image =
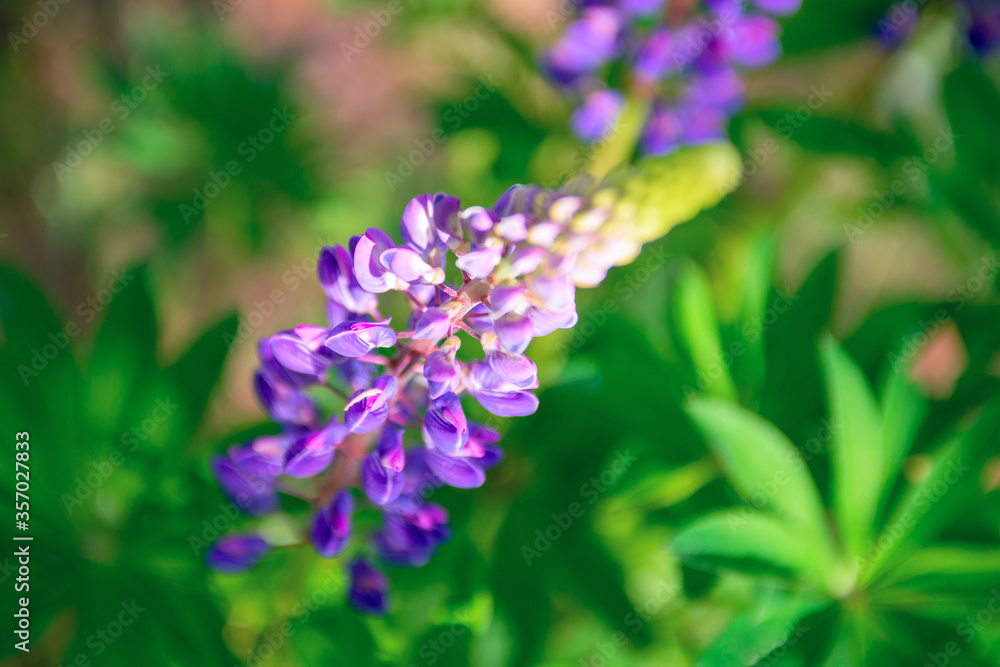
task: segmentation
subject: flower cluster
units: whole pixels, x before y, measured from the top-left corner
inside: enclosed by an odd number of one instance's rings
[[[741,0],[705,0],[701,7],[696,3],[668,3],[664,0],[583,0],[580,13],[545,56],[546,69],[555,82],[583,99],[570,121],[574,132],[582,141],[597,141],[607,136],[623,113],[626,91],[642,99],[650,100],[651,108],[642,133],[641,148],[647,155],[665,155],[684,145],[696,145],[724,139],[729,118],[744,105],[744,88],[741,71],[769,65],[780,56],[779,25],[770,15],[786,16],[797,12],[802,0],[752,0],[752,5],[766,14],[744,8]]]
[[[301,536],[324,558],[334,558],[352,549],[349,601],[360,610],[376,614],[387,610],[387,579],[371,561],[397,566],[421,566],[449,536],[447,510],[427,500],[428,490],[444,485],[466,489],[483,485],[486,471],[502,459],[497,430],[468,420],[462,401],[468,397],[499,418],[530,415],[538,408],[536,365],[524,354],[532,339],[576,324],[575,289],[600,283],[612,266],[633,260],[645,239],[631,230],[642,229],[614,187],[585,185],[553,192],[536,186],[513,186],[490,208],[475,206],[463,209],[457,199],[442,193],[414,198],[402,213],[401,245],[377,227],[351,239],[347,247],[325,247],[318,261],[318,279],[328,299],[326,326],[303,324],[260,341],[255,387],[260,402],[282,431],[234,446],[211,462],[218,484],[250,515],[279,512],[281,493],[306,499],[312,508],[301,524]],[[223,536],[208,553],[209,565],[233,574],[251,568],[274,547],[261,531]],[[360,501],[381,513],[381,527],[363,536],[356,535],[354,517]],[[404,326],[394,327],[393,318],[382,315],[380,296],[390,291],[404,294],[397,305],[409,312]],[[319,392],[334,394],[340,402],[335,410],[322,410]]]

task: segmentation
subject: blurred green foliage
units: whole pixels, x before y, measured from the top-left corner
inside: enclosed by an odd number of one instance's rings
[[[440,189],[485,204],[514,182],[557,183],[592,160],[595,151],[572,142],[565,128],[568,109],[538,73],[533,54],[549,21],[526,3],[414,0],[350,63],[339,48],[381,3],[229,3],[221,16],[213,3],[67,3],[29,42],[0,56],[0,327],[3,504],[13,503],[13,433],[31,435],[32,653],[25,658],[3,643],[1,664],[50,665],[613,665],[994,665],[1000,663],[1000,459],[1000,340],[996,250],[1000,245],[1000,158],[995,148],[1000,107],[997,62],[975,59],[960,46],[960,13],[949,3],[927,3],[913,35],[894,51],[878,45],[875,24],[890,2],[808,0],[786,27],[783,63],[752,80],[750,105],[730,129],[744,163],[735,175],[691,166],[627,188],[679,204],[666,228],[741,183],[739,191],[656,242],[579,299],[580,325],[533,343],[544,386],[537,415],[504,423],[505,460],[481,490],[437,492],[452,516],[453,538],[425,568],[392,570],[393,612],[383,620],[361,617],[345,606],[342,568],[305,550],[282,550],[241,578],[211,574],[202,565],[203,543],[245,518],[232,515],[207,471],[210,454],[269,429],[248,391],[254,339],[302,321],[322,321],[322,295],[310,276],[319,244],[342,242],[369,225],[392,229],[409,196]],[[239,147],[266,127],[277,108],[295,117],[249,160]],[[63,179],[56,169],[107,117],[115,124]],[[39,5],[23,0],[0,8],[2,33],[19,32]],[[495,76],[496,90],[454,122],[482,76]],[[241,168],[214,197],[205,192],[234,159]],[[12,596],[11,555],[0,555],[4,600]],[[391,188],[386,176],[410,162],[413,173]],[[143,86],[148,66],[168,73],[159,84]],[[115,638],[112,625],[124,611],[135,619]],[[251,333],[229,345],[241,324]]]

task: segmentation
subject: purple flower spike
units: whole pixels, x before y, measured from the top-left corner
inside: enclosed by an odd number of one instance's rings
[[[597,90],[586,97],[583,105],[576,110],[571,119],[570,123],[575,135],[585,142],[592,142],[599,141],[607,135],[618,122],[624,102],[624,97],[621,93],[611,90]]]
[[[458,396],[453,393],[447,393],[433,400],[426,414],[423,431],[425,442],[443,452],[450,454],[455,454],[464,446],[468,438],[468,424]]]
[[[415,327],[413,338],[417,340],[438,340],[447,336],[451,333],[452,321],[450,313],[444,309],[435,307],[433,308],[428,308],[418,317]]]
[[[333,499],[329,506],[317,512],[314,519],[310,534],[312,544],[316,551],[325,558],[333,558],[337,556],[346,548],[351,536],[351,518],[353,511],[353,501],[348,491],[341,491]]]
[[[289,476],[299,478],[307,478],[315,476],[325,470],[333,460],[336,446],[340,444],[347,435],[347,428],[334,420],[323,430],[303,436],[297,439],[288,450],[284,472]]]
[[[440,452],[433,448],[427,448],[427,463],[431,471],[443,482],[449,486],[466,489],[480,487],[485,481],[485,471],[477,464],[476,459],[459,456],[450,456]]]
[[[362,288],[354,274],[354,262],[346,249],[341,246],[334,248],[324,247],[320,254],[317,270],[320,283],[329,298],[353,313],[368,313],[376,306],[376,298],[374,294]]]
[[[387,234],[378,228],[369,228],[364,236],[359,238],[354,248],[354,270],[357,280],[363,289],[373,293],[381,293],[398,287],[398,279],[381,263],[380,258],[383,253],[396,246]]]
[[[257,564],[270,550],[270,546],[262,537],[247,534],[222,537],[206,552],[206,562],[212,569],[227,574],[237,574],[247,571]]]
[[[359,558],[350,564],[350,586],[348,594],[349,603],[359,611],[371,615],[381,616],[387,612],[389,603],[387,593],[388,581],[384,574],[375,569],[365,558]]]
[[[364,356],[376,348],[392,347],[397,341],[396,333],[388,326],[391,318],[387,318],[381,322],[344,322],[333,329],[329,336],[325,340],[325,344],[330,350],[346,357],[354,358]]]
[[[363,463],[361,471],[362,486],[367,497],[373,502],[379,505],[390,503],[398,498],[403,489],[406,458],[402,443],[403,431],[401,427],[391,424],[386,426],[380,434],[375,451],[371,452]]]
[[[388,375],[383,375],[374,380],[370,389],[362,389],[353,394],[345,409],[345,422],[350,432],[360,434],[371,432],[383,424],[388,416],[389,409],[388,404],[395,396],[398,390],[398,384],[395,377]]]

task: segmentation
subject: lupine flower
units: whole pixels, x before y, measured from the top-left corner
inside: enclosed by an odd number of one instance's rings
[[[311,510],[302,517],[285,517],[321,557],[352,557],[349,601],[365,613],[382,614],[388,609],[388,580],[371,561],[398,567],[423,566],[450,537],[447,510],[425,500],[430,490],[445,485],[466,490],[484,485],[489,470],[503,459],[497,430],[468,418],[473,402],[498,417],[525,416],[537,411],[538,368],[526,354],[532,340],[576,324],[576,290],[601,283],[610,268],[633,260],[644,243],[665,233],[664,220],[684,213],[676,204],[647,220],[641,213],[663,190],[637,177],[624,188],[582,180],[561,190],[515,185],[489,207],[461,208],[458,200],[442,193],[417,197],[406,207],[401,220],[401,245],[375,227],[342,246],[323,249],[318,264],[318,279],[330,303],[326,324],[304,324],[262,340],[258,348],[260,365],[253,382],[262,406],[283,430],[236,446],[211,462],[220,487],[252,515],[282,511],[280,495],[290,493],[311,502]],[[261,536],[224,536],[209,553],[208,564],[227,573],[250,569],[270,548]],[[412,311],[408,319],[382,317],[378,295],[391,290],[406,293]],[[331,414],[320,409],[311,392],[325,389],[342,398],[342,405]],[[367,506],[382,515],[381,527],[371,530],[367,521],[354,525],[354,514]],[[481,353],[457,355],[462,345],[481,349]],[[450,283],[445,276],[460,274],[462,279]]]
[[[662,0],[585,0],[579,15],[543,57],[544,66],[555,83],[582,102],[569,121],[574,134],[585,143],[605,139],[621,118],[626,91],[651,101],[651,110],[641,134],[641,149],[645,154],[664,155],[684,145],[696,145],[725,139],[729,117],[744,105],[742,70],[755,69],[773,63],[781,53],[779,24],[770,16],[789,16],[798,10],[802,0],[753,0],[751,9],[744,9],[742,0],[705,0],[680,10],[670,3],[671,23],[666,23],[667,3]],[[623,90],[608,88],[610,70],[626,72]],[[659,15],[663,19],[651,25],[650,18]]]

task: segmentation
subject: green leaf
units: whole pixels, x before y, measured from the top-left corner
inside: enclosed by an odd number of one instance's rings
[[[805,598],[781,599],[775,606],[763,601],[757,604],[757,608],[738,616],[712,644],[697,663],[697,667],[725,667],[757,664],[778,646],[792,647],[801,635],[810,629],[808,624],[799,625],[801,621],[811,614],[822,611],[829,603]]]
[[[723,353],[713,299],[708,281],[702,270],[693,263],[687,263],[676,283],[673,301],[673,319],[693,364],[697,378],[697,387],[715,395],[732,400],[736,399],[736,389]]]
[[[173,428],[171,433],[179,444],[189,444],[207,408],[212,391],[220,379],[230,345],[238,326],[238,317],[231,313],[203,333],[175,363],[165,370],[174,390],[179,406],[176,416],[172,417]]]
[[[927,411],[927,400],[907,376],[909,365],[904,363],[897,363],[893,367],[885,383],[882,393],[883,418],[882,437],[884,452],[884,468],[885,488],[890,489],[901,469],[902,463],[912,446],[917,433]]]
[[[771,424],[750,411],[719,399],[706,397],[692,397],[687,406],[688,413],[706,437],[724,472],[741,496],[755,507],[768,507],[800,528],[807,528],[817,534],[824,533],[823,510],[819,494],[800,454],[788,439]]]
[[[687,564],[712,571],[727,569],[751,573],[787,576],[804,573],[809,567],[809,553],[813,545],[805,541],[785,523],[762,512],[745,508],[722,511],[699,519],[682,530],[671,542],[670,550]]]
[[[892,513],[879,538],[874,541],[861,559],[863,580],[870,582],[885,572],[889,566],[915,546],[926,542],[985,496],[977,481],[980,470],[988,458],[995,454],[995,444],[1000,436],[1000,401],[995,400],[985,407],[973,427],[950,438],[939,450],[930,473],[919,483],[908,488],[899,504]]]
[[[831,338],[822,344],[822,353],[826,375],[830,412],[834,433],[832,452],[834,471],[834,507],[846,551],[849,556],[858,557],[862,554],[872,533],[882,488],[885,455],[882,444],[882,420],[872,391],[860,368]]]
[[[112,283],[120,292],[112,293],[110,287],[105,289],[112,295],[87,365],[88,393],[88,409],[97,426],[105,432],[119,431],[129,426],[137,410],[134,405],[136,397],[135,388],[146,382],[156,369],[157,324],[149,286],[148,275],[145,266],[121,271],[121,278]]]
[[[985,136],[986,128],[992,128],[1000,114],[1000,93],[986,72],[976,63],[970,60],[963,60],[957,68],[945,77],[943,85],[943,97],[951,129],[955,133],[954,148],[960,162],[969,174],[990,183],[995,183],[1000,174],[1000,158],[993,143]],[[936,139],[951,142],[951,137],[942,131],[942,137]]]
[[[976,601],[1000,580],[1000,549],[974,545],[947,545],[923,548],[915,552],[896,566],[881,580],[872,595],[880,600],[892,594],[892,589],[934,592],[952,598],[971,599]]]

